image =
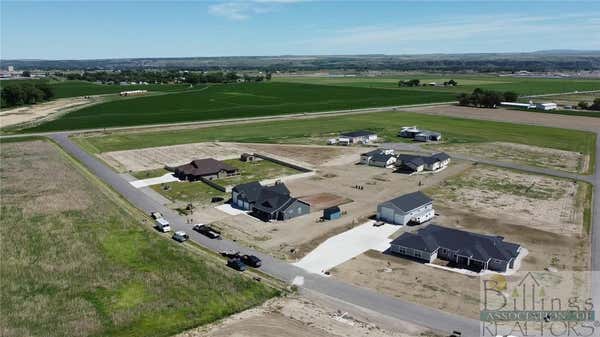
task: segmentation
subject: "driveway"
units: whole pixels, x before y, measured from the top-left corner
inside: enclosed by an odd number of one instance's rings
[[[179,181],[179,179],[175,177],[172,173],[168,173],[164,175],[159,177],[137,180],[128,182],[133,186],[137,188],[140,188],[159,184],[171,182]]]
[[[402,228],[402,226],[387,224],[378,227],[372,226],[376,221],[370,221],[330,238],[325,241],[294,265],[312,273],[324,275],[324,272],[369,250],[376,250],[382,252],[389,248],[391,240],[389,237],[398,230]]]

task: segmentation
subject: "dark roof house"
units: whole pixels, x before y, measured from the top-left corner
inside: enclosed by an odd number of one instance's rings
[[[398,253],[429,261],[436,257],[451,262],[460,267],[477,270],[477,271],[489,269],[503,272],[514,266],[514,261],[518,255],[521,247],[517,244],[504,241],[503,237],[487,235],[449,228],[432,224],[414,233],[404,233],[391,242],[392,251]]]
[[[256,217],[265,221],[274,220],[286,220],[293,217],[310,213],[310,205],[302,201],[292,197],[288,188],[283,183],[279,183],[272,186],[263,186],[257,182],[252,182],[235,186],[232,190],[232,203],[236,206],[240,208],[252,211],[251,214],[255,215]]]
[[[210,179],[217,178],[239,174],[239,170],[232,166],[211,158],[202,159],[194,160],[190,163],[175,167],[174,174],[179,178],[183,180],[197,180],[201,178],[205,178]]]
[[[432,202],[433,200],[423,193],[419,191],[407,194],[406,194],[387,201],[386,203],[391,203],[399,209],[405,212],[408,212],[412,210]]]

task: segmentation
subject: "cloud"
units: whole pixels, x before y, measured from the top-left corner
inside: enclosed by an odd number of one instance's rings
[[[267,13],[277,10],[280,5],[300,2],[303,0],[250,0],[252,1],[238,2],[225,2],[219,3],[209,6],[209,13],[216,16],[220,16],[232,20],[238,21],[247,19],[255,15]]]

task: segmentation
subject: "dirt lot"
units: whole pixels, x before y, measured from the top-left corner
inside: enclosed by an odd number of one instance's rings
[[[335,206],[339,206],[347,203],[352,202],[352,200],[332,193],[322,192],[324,193],[318,193],[297,198],[311,205],[311,211],[318,211],[327,208]]]
[[[579,235],[583,232],[583,200],[577,200],[585,197],[580,184],[569,180],[540,175],[530,174],[482,165],[477,165],[459,175],[447,180],[442,184],[426,190],[436,201],[436,205],[443,205],[457,209],[463,209],[495,218],[511,219],[513,223],[554,233],[574,236]]]
[[[431,332],[409,323],[399,322],[394,324],[380,323],[376,317],[357,312],[349,313],[340,318],[344,312],[340,312],[331,304],[302,297],[293,296],[271,300],[259,307],[251,309],[230,317],[216,324],[191,330],[174,337],[250,337],[302,337],[306,336],[323,337],[357,337],[361,336],[382,337],[437,336]]]
[[[573,172],[586,172],[588,168],[589,157],[577,152],[567,151],[520,144],[500,142],[493,142],[489,143],[455,144],[427,145],[426,147],[432,150],[454,153],[475,158],[483,158],[501,161],[513,162],[525,165],[543,167]]]
[[[0,126],[4,127],[22,124],[34,121],[40,119],[52,116],[58,113],[63,113],[76,108],[80,108],[86,105],[94,104],[100,102],[102,98],[93,96],[89,98],[77,97],[59,99],[39,104],[11,109],[3,110],[0,113]]]
[[[578,116],[558,115],[556,114],[550,115],[542,113],[505,109],[500,108],[491,110],[483,108],[464,107],[453,105],[440,105],[436,106],[427,106],[402,109],[405,111],[438,115],[497,121],[524,124],[530,124],[573,129],[596,131],[600,129],[600,118]]]
[[[358,154],[364,152],[365,148],[323,146],[263,144],[211,142],[207,143],[196,143],[121,151],[106,152],[99,155],[103,160],[120,172],[131,171],[141,171],[160,168],[166,165],[174,166],[184,164],[194,159],[211,157],[220,160],[236,158],[245,152],[255,152],[284,158],[289,161],[304,166],[310,167],[318,165],[338,165],[350,163],[356,160]]]
[[[328,193],[353,200],[352,202],[342,205],[341,209],[348,213],[339,219],[323,222],[318,221],[322,215],[317,206],[310,214],[282,222],[272,222],[266,223],[244,214],[232,216],[212,208],[206,208],[193,213],[193,222],[212,223],[222,230],[225,236],[247,245],[284,259],[296,260],[302,257],[328,238],[362,223],[369,217],[375,215],[377,203],[420,189],[419,182],[423,183],[421,188],[435,186],[445,179],[464,171],[470,164],[463,162],[452,162],[449,168],[435,175],[419,176],[408,176],[391,172],[392,170],[352,164],[351,168],[347,165],[326,167],[319,167],[316,176],[290,181],[286,183],[293,196],[312,196],[324,193]],[[363,186],[362,190],[353,187],[357,185]],[[358,154],[354,159],[358,161]]]
[[[331,270],[333,276],[358,286],[370,288],[386,294],[438,309],[473,318],[479,318],[479,278],[439,269],[399,257],[387,255],[372,251],[361,255]],[[442,214],[434,222],[447,226],[477,232],[504,236],[506,241],[518,243],[525,247],[529,252],[522,261],[520,271],[538,271],[552,265],[560,271],[567,270],[580,271],[589,270],[589,236],[566,236],[521,225],[511,221],[479,216],[472,212],[459,211],[436,205],[437,211]],[[553,264],[553,258],[557,259]]]

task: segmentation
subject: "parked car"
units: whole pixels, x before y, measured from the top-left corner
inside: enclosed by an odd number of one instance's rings
[[[225,257],[232,258],[240,258],[240,254],[238,251],[232,250],[224,250],[226,251],[221,251],[220,254]]]
[[[177,231],[173,234],[172,238],[177,241],[179,242],[183,242],[188,240],[189,238],[188,234],[186,232],[182,231]]]
[[[385,223],[382,221],[378,221],[374,223],[373,226],[375,227],[379,227],[384,225]]]
[[[199,233],[208,237],[212,239],[221,239],[221,233],[217,230],[207,225],[202,224],[198,224],[193,226],[193,230],[197,231]]]
[[[238,258],[232,258],[227,261],[227,266],[238,271],[245,271],[247,268],[245,264]]]
[[[159,212],[153,212],[149,214],[151,215],[150,216],[155,220],[160,219],[158,218],[163,218],[163,215]]]
[[[247,265],[251,267],[256,268],[260,267],[262,264],[262,263],[261,259],[256,256],[252,255],[243,255],[241,258],[242,262]]]
[[[158,230],[165,233],[171,231],[171,228],[169,222],[165,219],[161,217],[162,218],[157,218],[155,221],[155,225]]]

